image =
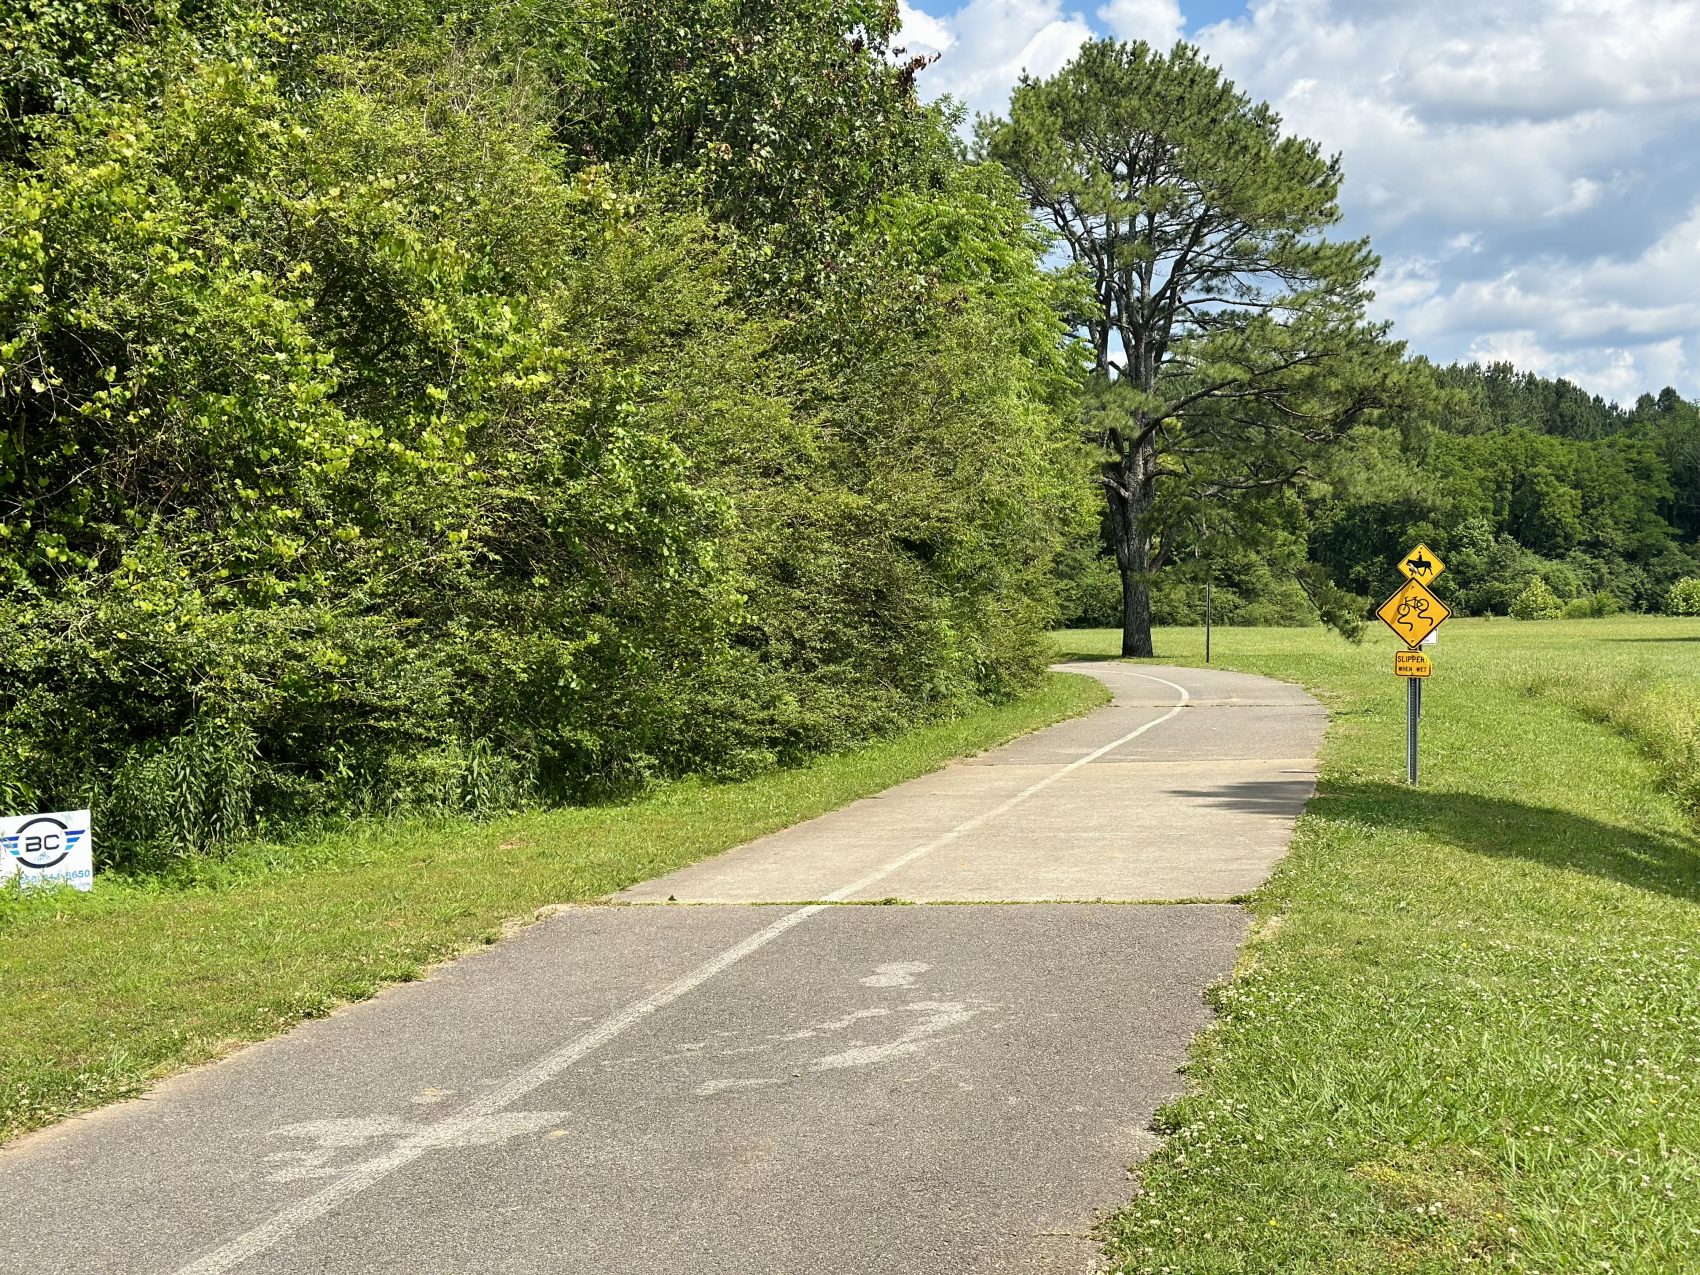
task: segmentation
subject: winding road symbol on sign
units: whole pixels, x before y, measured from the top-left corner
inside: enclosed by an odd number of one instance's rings
[[[1429,599],[1414,597],[1405,597],[1398,603],[1396,625],[1410,632],[1416,631],[1418,625],[1426,618],[1429,604]]]
[[[1415,580],[1408,581],[1378,609],[1377,616],[1410,647],[1415,647],[1451,615],[1450,609],[1437,597]]]

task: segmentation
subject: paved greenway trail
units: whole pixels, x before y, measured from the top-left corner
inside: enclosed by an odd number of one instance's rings
[[[1181,1085],[1176,1069],[1207,1017],[1200,993],[1230,970],[1246,924],[1229,900],[1259,884],[1281,853],[1312,783],[1324,712],[1291,686],[1217,671],[1077,665],[1114,688],[1115,704],[632,890],[615,906],[572,907],[506,941],[364,1003],[161,1085],[148,1096],[32,1136],[0,1152],[0,1269],[9,1272],[324,1272],[768,1275],[1016,1275],[1093,1269],[1092,1221],[1130,1194],[1127,1166],[1149,1150],[1148,1119]],[[937,906],[833,906],[888,898]]]

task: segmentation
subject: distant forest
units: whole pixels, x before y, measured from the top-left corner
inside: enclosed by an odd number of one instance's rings
[[[1187,537],[1178,544],[1174,565],[1154,590],[1159,623],[1198,623],[1202,617],[1204,580],[1213,578],[1215,619],[1230,624],[1310,624],[1317,614],[1306,592],[1282,563],[1301,552],[1338,586],[1371,602],[1392,589],[1397,556],[1419,540],[1439,551],[1448,568],[1439,590],[1460,615],[1506,615],[1535,581],[1542,581],[1570,616],[1663,611],[1673,584],[1700,571],[1700,407],[1671,388],[1643,395],[1628,409],[1573,385],[1499,364],[1424,367],[1433,379],[1432,399],[1399,423],[1359,431],[1311,497],[1290,503],[1274,549],[1266,540],[1250,547],[1243,536]],[[1114,624],[1119,614],[1119,586],[1104,547],[1088,542],[1064,560],[1072,624]]]

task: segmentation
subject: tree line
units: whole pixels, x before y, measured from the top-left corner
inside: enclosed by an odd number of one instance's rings
[[[1072,409],[1078,374],[1060,280],[1013,180],[961,151],[951,110],[922,104],[914,86],[923,62],[892,50],[896,5],[845,0],[583,0],[461,9],[444,0],[297,0],[111,5],[35,0],[0,17],[0,565],[9,622],[0,628],[0,805],[15,810],[94,805],[109,859],[156,867],[254,829],[384,811],[468,811],[597,797],[684,772],[735,777],[1029,688],[1042,673],[1055,603],[1053,556],[1089,507]]]
[[[1213,580],[1217,619],[1227,624],[1315,624],[1318,610],[1283,561],[1302,558],[1355,598],[1359,615],[1395,585],[1394,561],[1418,540],[1437,548],[1448,564],[1441,590],[1459,614],[1586,617],[1636,611],[1694,614],[1681,583],[1700,576],[1700,407],[1670,387],[1624,408],[1567,382],[1519,371],[1507,364],[1434,366],[1412,359],[1423,386],[1411,409],[1380,426],[1354,431],[1324,486],[1290,493],[1289,518],[1268,520],[1275,546],[1254,552],[1232,538],[1193,539],[1180,546],[1177,569],[1155,586],[1155,614],[1164,623],[1200,623],[1205,580]],[[1115,624],[1121,599],[1107,536],[1071,546],[1058,560],[1070,623]]]

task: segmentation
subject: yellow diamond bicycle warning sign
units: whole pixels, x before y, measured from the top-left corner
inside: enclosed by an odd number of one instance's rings
[[[1445,563],[1425,544],[1420,544],[1398,562],[1398,570],[1407,578],[1425,585],[1432,583],[1445,569]]]
[[[1391,630],[1411,647],[1415,647],[1451,615],[1449,608],[1437,597],[1414,579],[1409,580],[1377,609],[1377,615]]]
[[[1416,678],[1426,678],[1432,674],[1432,665],[1427,654],[1419,650],[1400,650],[1395,652],[1394,671],[1399,677]]]

